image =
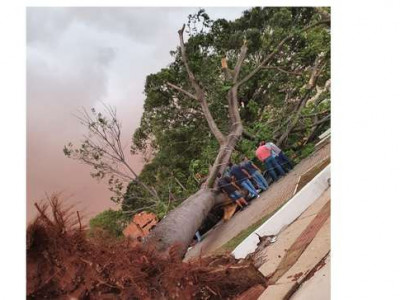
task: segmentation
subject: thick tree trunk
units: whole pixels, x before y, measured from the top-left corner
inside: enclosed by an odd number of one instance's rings
[[[235,130],[235,131],[228,135],[226,143],[221,145],[217,156],[211,169],[208,177],[206,183],[206,188],[212,188],[216,186],[216,178],[218,173],[222,174],[229,162],[234,149],[243,132],[243,128],[240,123]]]
[[[201,225],[203,221],[216,203],[224,199],[224,194],[208,189],[202,189],[191,196],[180,205],[169,213],[168,216],[161,220],[157,225],[150,233],[145,240],[146,244],[153,246],[159,251],[164,252],[169,250],[173,245],[175,250],[181,257],[185,254],[187,247],[191,242],[195,233]]]

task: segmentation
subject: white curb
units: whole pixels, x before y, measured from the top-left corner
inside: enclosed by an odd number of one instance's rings
[[[234,249],[232,253],[237,259],[245,257],[256,250],[259,239],[256,233],[261,236],[276,235],[286,226],[290,224],[306,210],[314,201],[318,199],[321,195],[329,186],[328,180],[331,176],[330,171],[330,163],[317,175],[308,183],[291,199],[269,219],[252,233]]]

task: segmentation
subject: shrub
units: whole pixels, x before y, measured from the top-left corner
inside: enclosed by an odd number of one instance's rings
[[[109,210],[104,211],[92,218],[89,223],[90,227],[90,233],[93,234],[96,230],[100,229],[105,231],[115,237],[119,237],[123,235],[123,231],[128,221],[128,217],[121,211],[117,211],[109,209]]]

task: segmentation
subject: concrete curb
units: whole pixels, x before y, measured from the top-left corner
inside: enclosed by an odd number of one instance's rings
[[[249,254],[256,250],[259,239],[257,234],[261,236],[276,235],[284,228],[298,218],[313,202],[319,198],[324,191],[328,188],[331,175],[330,172],[330,164],[326,167],[308,183],[291,199],[277,212],[263,224],[252,233],[233,250],[232,254],[237,258],[244,258]]]

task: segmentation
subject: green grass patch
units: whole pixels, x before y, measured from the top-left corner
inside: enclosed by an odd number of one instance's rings
[[[224,253],[227,252],[231,252],[246,238],[254,231],[265,222],[280,209],[283,205],[287,203],[290,199],[286,201],[277,208],[272,212],[263,217],[245,229],[243,230],[237,235],[215,251],[213,252],[216,254]]]

